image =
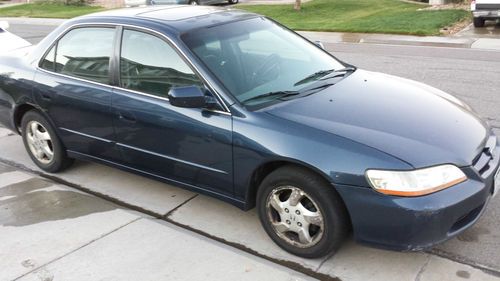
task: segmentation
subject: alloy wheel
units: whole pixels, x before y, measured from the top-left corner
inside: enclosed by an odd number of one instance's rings
[[[54,155],[52,140],[46,128],[40,123],[36,121],[30,121],[27,126],[27,132],[26,136],[28,145],[31,153],[40,163],[47,164],[53,161]]]
[[[273,229],[278,236],[284,241],[293,246],[303,248],[308,248],[317,244],[321,239],[324,233],[324,218],[317,204],[309,195],[299,188],[292,186],[281,186],[274,189],[268,196],[266,204],[267,214]]]

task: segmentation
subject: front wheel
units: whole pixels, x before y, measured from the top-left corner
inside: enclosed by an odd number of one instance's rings
[[[228,0],[229,4],[237,4],[239,1],[240,0]]]
[[[38,167],[47,172],[54,173],[62,170],[68,167],[72,164],[73,160],[67,157],[66,152],[55,131],[51,125],[45,117],[36,111],[33,110],[26,113],[23,117],[21,122],[23,143],[31,159]]]
[[[285,250],[295,255],[307,258],[319,258],[335,251],[339,248],[349,229],[349,221],[345,206],[333,187],[317,175],[305,169],[292,166],[288,166],[276,170],[266,177],[259,188],[257,196],[257,206],[260,220],[265,230],[275,243]]]
[[[475,18],[474,17],[473,22],[474,27],[484,27],[485,25],[485,19],[481,18]]]
[[[189,3],[189,5],[199,5],[198,1],[196,0],[190,0]]]

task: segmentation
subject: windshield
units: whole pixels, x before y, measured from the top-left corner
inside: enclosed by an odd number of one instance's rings
[[[277,100],[281,96],[277,94],[289,95],[293,92],[298,92],[336,69],[343,69],[345,66],[323,51],[294,33],[265,18],[255,18],[247,20],[215,26],[194,31],[183,35],[182,39],[193,52],[211,71],[230,92],[244,105],[254,105]]]

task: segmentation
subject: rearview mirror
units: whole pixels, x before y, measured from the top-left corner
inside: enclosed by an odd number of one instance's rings
[[[205,93],[200,87],[196,86],[186,86],[184,87],[174,87],[169,90],[168,95],[169,100],[170,104],[177,107],[190,108],[203,108],[206,104]]]
[[[0,21],[0,29],[7,30],[9,27],[10,26],[8,22],[6,21]]]

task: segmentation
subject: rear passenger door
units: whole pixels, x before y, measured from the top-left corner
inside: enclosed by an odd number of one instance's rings
[[[80,26],[70,30],[57,40],[39,63],[39,68],[35,77],[34,97],[39,106],[43,108],[55,125],[62,140],[66,147],[70,152],[88,155],[109,160],[119,160],[120,153],[113,145],[114,135],[110,108],[112,91],[110,76],[110,64],[113,53],[116,30],[115,26]]]
[[[203,81],[169,42],[162,36],[135,29],[123,29],[119,62],[119,87],[114,89],[113,102],[114,120],[117,145],[122,149],[125,165],[172,180],[220,193],[231,195],[233,191],[232,140],[232,117],[228,111],[202,108],[183,108],[172,106],[168,100],[168,93],[171,87],[196,85],[205,89]]]

